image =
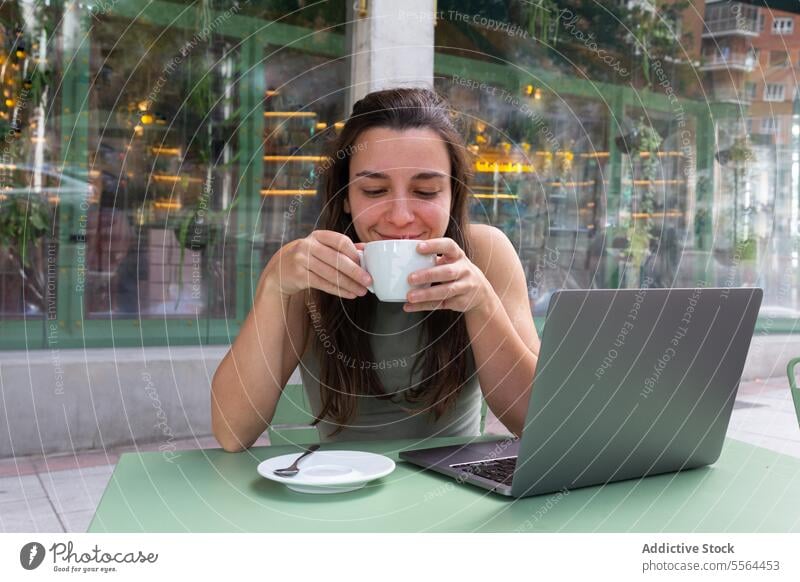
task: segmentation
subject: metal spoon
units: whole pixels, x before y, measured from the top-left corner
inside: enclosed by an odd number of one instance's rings
[[[286,468],[278,469],[273,471],[274,474],[283,477],[292,477],[296,475],[299,471],[298,464],[301,460],[315,451],[320,448],[320,444],[316,444],[310,446],[306,451],[295,460],[293,464]]]

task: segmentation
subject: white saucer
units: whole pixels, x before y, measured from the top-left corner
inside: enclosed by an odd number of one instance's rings
[[[257,468],[259,474],[268,479],[284,484],[292,490],[305,493],[324,494],[345,492],[362,488],[368,482],[390,474],[395,468],[395,462],[385,456],[367,452],[338,450],[326,451],[319,450],[299,462],[299,474],[292,477],[281,477],[272,472],[277,469],[288,467],[301,453],[288,454],[268,459],[260,463]]]

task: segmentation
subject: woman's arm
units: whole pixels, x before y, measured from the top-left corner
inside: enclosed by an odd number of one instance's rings
[[[516,252],[505,234],[493,227],[473,225],[475,248],[474,262],[479,266],[490,286],[483,301],[464,315],[476,363],[480,384],[488,405],[502,423],[518,437],[522,434],[527,413],[529,399],[538,358],[540,343],[533,321],[524,273]]]
[[[521,435],[527,412],[527,408],[539,351],[539,339],[533,322],[524,274],[517,254],[507,237],[496,228],[484,225],[470,225],[470,239],[475,250],[472,262],[465,257],[462,250],[450,239],[433,239],[425,242],[420,252],[443,254],[436,267],[418,272],[411,276],[410,283],[438,282],[442,284],[409,293],[408,311],[439,309],[453,309],[464,313],[482,391],[489,407],[507,428],[517,435]]]
[[[212,430],[219,443],[226,451],[237,452],[250,447],[264,431],[271,421],[283,388],[297,365],[304,349],[307,336],[305,321],[304,291],[288,297],[282,295],[265,271],[258,285],[253,307],[229,351],[217,369],[212,382],[211,401]]]
[[[212,431],[225,451],[240,451],[252,445],[271,421],[283,388],[299,362],[306,344],[309,320],[306,309],[306,291],[313,288],[342,297],[351,298],[365,295],[372,278],[358,265],[358,255],[352,241],[340,233],[321,230],[284,245],[272,258],[262,273],[251,310],[229,352],[218,367],[212,382],[211,405]]]

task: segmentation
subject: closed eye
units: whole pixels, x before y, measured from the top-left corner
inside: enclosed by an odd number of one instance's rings
[[[380,195],[387,192],[387,189],[362,189],[362,192],[366,195],[371,196],[375,196]],[[424,191],[418,190],[414,193],[426,197],[432,197],[440,193],[442,190],[430,191]]]

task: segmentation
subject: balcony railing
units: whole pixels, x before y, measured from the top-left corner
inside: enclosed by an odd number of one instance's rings
[[[748,72],[752,71],[757,63],[755,58],[752,54],[742,53],[725,56],[721,54],[704,55],[700,70],[706,71],[717,70],[738,70]]]
[[[757,21],[753,20],[733,17],[711,21],[706,21],[702,36],[705,37],[711,37],[727,35],[731,35],[758,36]]]
[[[759,32],[758,27],[758,9],[753,6],[735,2],[725,2],[725,3],[707,5],[705,13],[705,26],[702,33],[702,37],[711,37],[729,35],[757,36]]]
[[[711,93],[712,99],[717,102],[747,105],[752,101],[752,97],[748,95],[744,89],[735,89],[731,87],[719,87],[713,89]]]

